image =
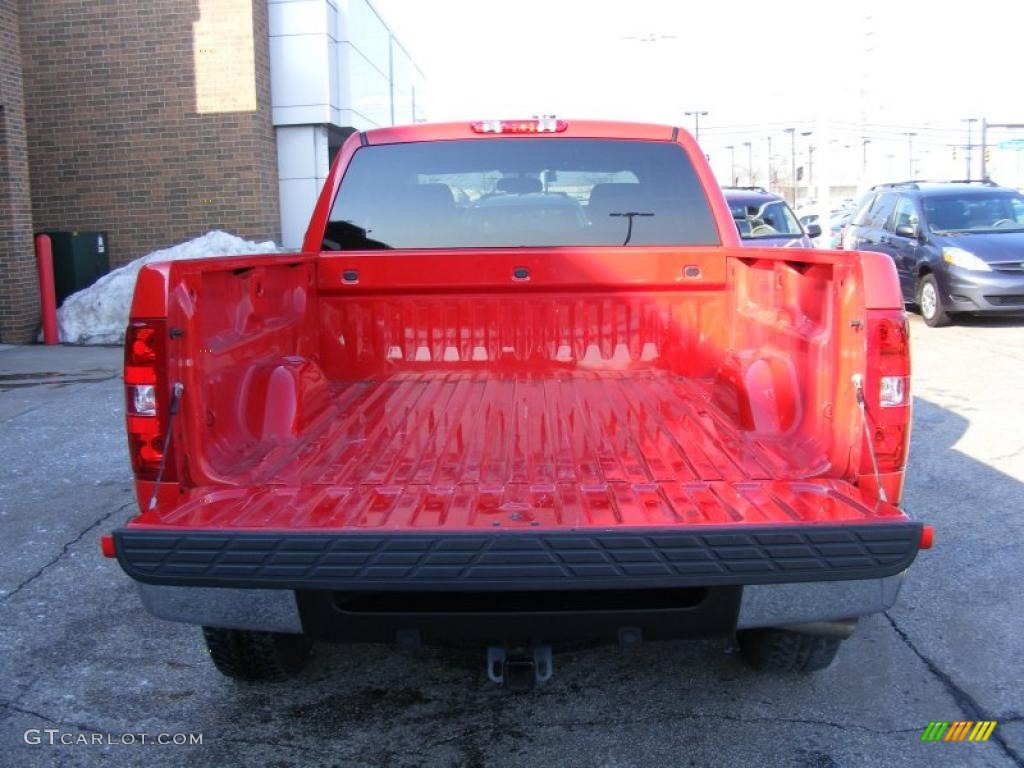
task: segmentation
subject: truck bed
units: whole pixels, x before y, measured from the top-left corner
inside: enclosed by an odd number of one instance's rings
[[[402,373],[377,381],[340,382],[331,386],[331,407],[296,441],[280,444],[237,472],[248,479],[244,488],[197,488],[186,502],[161,517],[159,524],[185,527],[314,530],[375,529],[464,530],[503,528],[550,528],[827,522],[902,517],[895,508],[866,500],[852,487],[834,480],[809,479],[817,460],[813,444],[803,445],[741,431],[712,404],[712,383],[652,369],[629,372],[592,371],[550,376],[499,376],[487,371]]]
[[[114,535],[121,564],[138,581],[155,584],[330,590],[545,590],[701,586],[875,578],[902,572],[916,555],[922,528],[895,506],[872,497],[848,482],[819,472],[825,456],[815,442],[742,430],[716,404],[715,380],[681,376],[659,368],[536,373],[435,369],[399,370],[378,379],[330,383],[328,406],[293,440],[276,440],[231,468],[234,485],[197,486],[183,493],[175,504],[160,504]]]
[[[173,444],[176,479],[161,486],[151,509],[152,482],[139,481],[142,513],[113,535],[120,564],[137,580],[153,584],[335,590],[563,589],[706,586],[879,578],[905,570],[917,552],[922,529],[860,474],[863,427],[850,381],[863,364],[862,318],[858,261],[849,255],[800,250],[784,259],[766,249],[690,249],[681,253],[653,248],[630,250],[491,253],[286,256],[221,262],[181,262],[142,274],[164,296],[165,281],[189,287],[173,294],[184,303],[168,320],[189,327],[171,363],[185,390]],[[532,280],[509,289],[510,275],[525,268]],[[686,267],[702,276],[684,285],[678,277]]]

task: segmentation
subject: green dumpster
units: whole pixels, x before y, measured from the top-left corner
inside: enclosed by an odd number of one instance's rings
[[[56,298],[58,306],[70,295],[89,286],[109,271],[109,251],[107,234],[103,232],[65,231],[49,231],[42,233],[51,237],[53,256],[54,278]]]

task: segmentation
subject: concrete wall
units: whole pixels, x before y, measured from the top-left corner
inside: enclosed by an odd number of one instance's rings
[[[272,75],[272,117],[277,130],[278,165],[282,242],[287,247],[299,247],[320,188],[327,173],[330,157],[327,147],[338,143],[343,132],[423,120],[423,75],[367,0],[269,0],[270,52]]]
[[[327,174],[329,161],[329,140],[328,129],[320,124],[277,127],[277,150],[282,242],[290,247],[300,246],[306,230],[313,207]]]

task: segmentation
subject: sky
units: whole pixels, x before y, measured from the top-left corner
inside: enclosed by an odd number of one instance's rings
[[[766,181],[767,137],[773,137],[773,161],[787,167],[791,145],[785,126],[813,130],[822,116],[828,120],[832,171],[840,177],[860,170],[866,155],[873,174],[907,175],[912,152],[915,176],[955,173],[965,165],[962,150],[954,160],[951,144],[966,143],[966,118],[985,116],[993,122],[1024,122],[1020,36],[1024,23],[1024,1],[980,0],[970,3],[864,0],[840,3],[808,0],[689,2],[653,0],[372,0],[374,6],[426,75],[426,112],[431,121],[556,114],[567,118],[607,118],[694,126],[685,111],[703,110],[700,141],[718,171],[732,159],[744,181],[748,179],[747,156],[753,156],[754,175]],[[1023,152],[1006,152],[998,160],[1012,172]],[[798,143],[799,165],[808,163],[809,137]]]

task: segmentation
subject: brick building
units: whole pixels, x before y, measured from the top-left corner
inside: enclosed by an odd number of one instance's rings
[[[32,214],[29,193],[29,169],[21,56],[15,0],[0,0],[0,340],[24,341],[29,338],[37,324],[37,284],[32,265]]]
[[[112,267],[157,248],[219,228],[252,239],[271,239],[297,246],[333,149],[353,130],[421,119],[422,75],[366,0],[0,0],[0,342],[29,342],[40,326],[32,233],[41,230],[107,230]]]

